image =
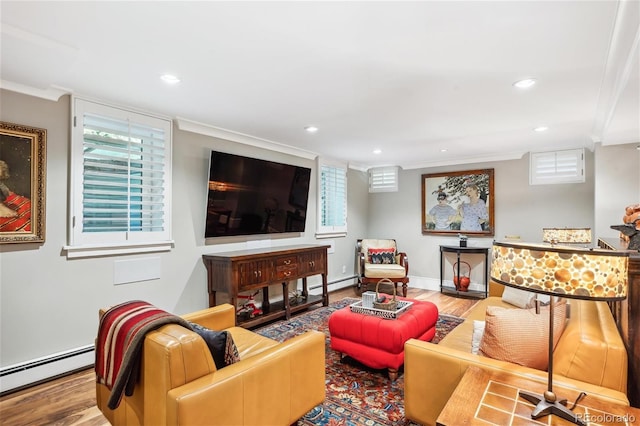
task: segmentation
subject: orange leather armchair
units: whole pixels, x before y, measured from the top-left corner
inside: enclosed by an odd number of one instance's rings
[[[182,316],[188,320],[213,330],[229,330],[242,360],[217,371],[210,352],[204,340],[196,333],[176,324],[165,325],[147,334],[143,343],[140,381],[136,384],[132,396],[125,396],[116,410],[108,409],[109,389],[101,384],[96,384],[97,405],[112,425],[291,425],[325,399],[325,335],[317,331],[310,331],[281,343],[235,325],[235,308],[231,305],[225,304]]]

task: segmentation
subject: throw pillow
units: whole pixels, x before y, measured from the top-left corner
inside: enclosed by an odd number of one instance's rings
[[[484,333],[485,325],[485,321],[474,320],[473,325],[472,344],[471,353],[475,354],[479,354],[480,343],[482,339]]]
[[[395,248],[369,248],[368,251],[369,263],[376,264],[396,264],[395,252]]]
[[[190,322],[193,331],[200,335],[205,341],[211,353],[217,369],[221,369],[240,360],[239,353],[231,335],[228,331],[214,331],[195,323]]]
[[[534,307],[535,294],[531,292],[518,289],[511,287],[505,286],[502,296],[502,301],[510,304],[520,308],[526,309]]]
[[[549,306],[541,308],[540,314],[536,314],[534,309],[512,309],[493,306],[489,306],[486,311],[484,332],[480,345],[479,354],[485,356],[496,359],[506,361],[540,370],[546,370],[548,365],[548,354]],[[563,298],[554,305],[554,318],[553,339],[554,349],[564,329],[566,318],[566,302]]]

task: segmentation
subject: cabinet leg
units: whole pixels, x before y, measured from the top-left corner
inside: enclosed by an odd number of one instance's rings
[[[323,306],[328,306],[329,302],[328,292],[327,288],[328,284],[327,275],[326,273],[322,275],[323,302]]]
[[[283,282],[282,285],[283,297],[283,301],[285,309],[285,316],[287,320],[290,319],[291,314],[289,302],[288,283],[289,282]]]
[[[268,286],[264,287],[263,288],[263,295],[262,308],[264,313],[268,313],[270,310],[269,293]]]

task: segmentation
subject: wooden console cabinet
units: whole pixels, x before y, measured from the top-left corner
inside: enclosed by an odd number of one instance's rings
[[[626,347],[629,361],[628,376],[628,397],[632,406],[640,408],[640,253],[636,251],[629,251],[628,280],[627,298],[623,301],[610,303],[611,309]],[[623,240],[614,238],[598,238],[598,247],[613,250],[626,250],[626,244]]]
[[[237,307],[238,293],[261,289],[263,297],[262,315],[237,323],[247,329],[269,321],[281,318],[289,319],[292,313],[305,309],[314,304],[321,303],[328,306],[327,275],[327,250],[329,246],[323,245],[296,245],[261,249],[245,250],[203,255],[203,260],[208,272],[209,307],[216,306],[217,302],[216,292],[222,292],[228,295],[230,303]],[[288,282],[302,278],[302,300],[294,304],[289,302]],[[322,295],[309,295],[307,285],[307,276],[322,275]],[[282,284],[283,302],[269,303],[269,285]]]

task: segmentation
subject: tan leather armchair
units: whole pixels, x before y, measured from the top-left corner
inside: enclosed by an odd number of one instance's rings
[[[165,325],[146,335],[142,350],[141,377],[131,396],[124,396],[118,408],[111,410],[107,405],[110,393],[107,387],[96,383],[97,405],[112,425],[290,425],[324,400],[325,396],[325,335],[317,331],[310,331],[281,343],[235,325],[235,308],[231,305],[225,304],[182,316],[183,318],[213,330],[229,330],[242,360],[217,371],[210,352],[204,340],[196,333],[176,324]]]
[[[358,239],[356,245],[356,258],[358,269],[358,288],[363,291],[367,290],[369,284],[376,285],[381,279],[386,278],[393,282],[397,292],[398,283],[402,283],[402,294],[405,298],[407,294],[407,287],[409,280],[408,274],[409,264],[407,254],[403,252],[398,252],[395,239]],[[369,249],[383,249],[385,248],[391,248],[394,252],[395,263],[390,264],[386,263],[376,264],[371,263],[370,258],[368,253]]]

